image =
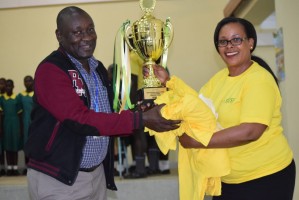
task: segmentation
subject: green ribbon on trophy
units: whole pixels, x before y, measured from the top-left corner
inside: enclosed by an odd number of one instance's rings
[[[129,50],[137,53],[144,61],[144,66],[149,67],[149,76],[144,79],[144,88],[142,88],[143,100],[148,101],[152,101],[162,93],[166,91],[166,88],[162,86],[159,80],[155,77],[152,66],[155,65],[157,60],[160,60],[160,64],[166,68],[168,50],[173,38],[173,27],[168,17],[165,23],[152,15],[157,0],[140,0],[139,3],[141,8],[144,12],[142,18],[136,21],[131,26],[129,19],[122,25],[117,34],[115,42],[114,57],[114,66],[116,66],[114,72],[114,95],[115,93],[114,102],[114,110],[117,111],[135,107],[131,104],[130,97],[130,70]],[[121,96],[119,93],[121,90]]]
[[[134,108],[134,106],[131,102],[130,97],[131,75],[131,71],[129,55],[129,50],[128,45],[125,43],[124,36],[125,25],[130,21],[126,21],[120,28],[117,33],[115,40],[114,54],[113,73],[113,86],[114,94],[113,107],[114,111],[118,112],[120,111]]]

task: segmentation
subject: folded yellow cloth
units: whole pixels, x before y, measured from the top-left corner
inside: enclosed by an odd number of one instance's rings
[[[197,92],[191,88],[178,78],[174,76],[166,83],[169,90],[158,97],[155,101],[155,103],[160,104],[164,103],[166,104],[161,110],[162,116],[168,119],[178,119],[182,120],[180,127],[178,129],[171,131],[159,133],[148,129],[150,135],[154,135],[160,150],[165,154],[170,150],[176,150],[177,136],[181,136],[184,132],[204,145],[207,146],[214,132],[218,130],[220,126],[217,126],[217,115],[214,108],[209,100],[200,95],[198,96]],[[207,149],[203,148],[199,149],[186,149],[179,145],[178,163],[180,199],[197,200],[203,200],[205,195],[217,196],[221,194],[221,176],[227,175],[230,171],[230,167],[227,149]]]

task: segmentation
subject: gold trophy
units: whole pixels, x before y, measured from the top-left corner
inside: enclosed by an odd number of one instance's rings
[[[131,50],[135,52],[145,61],[144,65],[149,68],[149,76],[144,79],[144,88],[141,89],[142,97],[138,97],[144,101],[152,101],[161,94],[166,91],[166,87],[162,86],[160,81],[155,77],[154,72],[152,66],[155,65],[157,60],[163,60],[166,66],[166,62],[168,49],[172,41],[173,37],[173,27],[168,17],[166,20],[166,23],[160,20],[155,18],[152,14],[156,4],[156,0],[140,0],[139,3],[142,10],[144,14],[141,19],[135,21],[131,26],[129,21],[124,26],[124,34],[125,40]]]

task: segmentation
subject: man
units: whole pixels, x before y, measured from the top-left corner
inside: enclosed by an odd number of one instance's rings
[[[57,200],[74,199],[102,200],[107,199],[106,188],[116,190],[113,177],[113,140],[110,136],[119,136],[130,135],[135,129],[140,129],[144,126],[160,131],[176,129],[180,121],[171,121],[160,117],[156,118],[159,114],[161,107],[156,107],[144,113],[138,112],[124,111],[119,114],[111,112],[112,89],[109,85],[107,70],[100,61],[96,60],[93,56],[96,45],[97,36],[92,18],[84,11],[77,7],[66,7],[57,15],[57,24],[56,37],[59,43],[59,48],[42,61],[36,70],[34,86],[34,108],[32,112],[32,121],[30,127],[29,138],[25,147],[25,152],[29,159],[27,177],[31,199]]]

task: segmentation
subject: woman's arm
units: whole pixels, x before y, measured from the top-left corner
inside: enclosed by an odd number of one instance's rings
[[[192,138],[186,134],[183,134],[179,139],[180,144],[185,148],[225,148],[234,147],[250,143],[251,142],[255,141],[260,138],[264,131],[266,130],[267,126],[263,124],[255,123],[242,123],[242,124],[228,128],[224,129],[214,133],[208,145],[209,146],[205,146],[199,142]]]

